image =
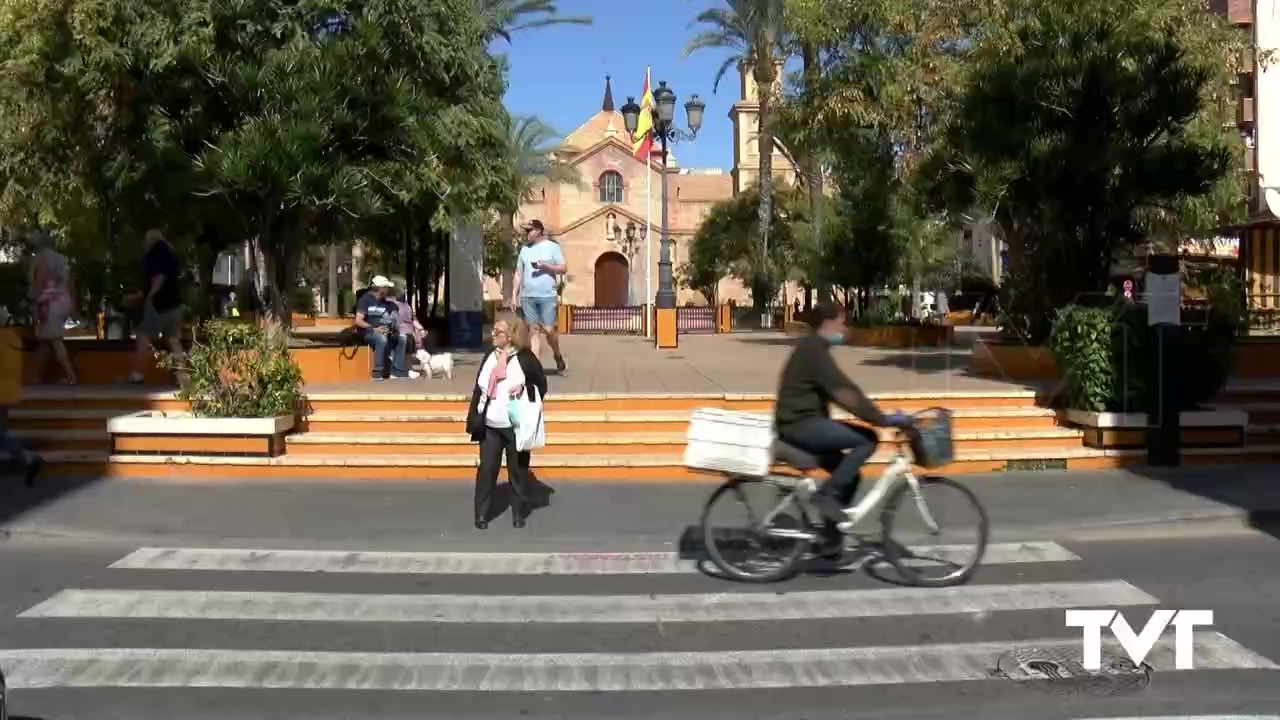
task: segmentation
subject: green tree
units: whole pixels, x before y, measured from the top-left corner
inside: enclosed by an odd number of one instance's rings
[[[133,284],[130,260],[137,256],[138,239],[148,226],[164,226],[181,246],[224,209],[191,194],[198,182],[190,161],[221,114],[201,111],[208,87],[204,63],[214,32],[192,2],[170,1],[80,0],[66,3],[12,2],[0,7],[0,174],[0,210],[8,222],[44,225],[62,231],[82,287],[113,302]]]
[[[770,246],[775,192],[772,161],[774,151],[773,112],[779,67],[786,57],[788,48],[785,33],[783,0],[725,0],[726,8],[713,8],[701,11],[695,22],[705,27],[687,43],[685,55],[708,49],[731,52],[718,69],[713,88],[714,92],[728,71],[739,64],[749,67],[758,90],[758,144],[759,150],[758,185],[757,247],[753,299],[758,309],[762,309],[773,296],[768,289],[775,287],[774,270],[769,261],[773,254]]]
[[[776,293],[776,285],[771,282],[763,282],[759,270],[758,223],[761,194],[758,186],[753,186],[742,193],[713,205],[697,229],[689,247],[689,261],[681,266],[680,273],[683,284],[704,294],[722,279],[728,277],[736,278],[750,289],[754,307],[764,308]],[[803,239],[795,232],[808,222],[806,196],[792,188],[779,188],[770,218],[771,226],[768,264],[773,267],[788,268],[803,262]]]
[[[864,143],[864,132],[887,139],[892,151],[896,193],[894,212],[901,224],[895,236],[906,244],[899,256],[915,293],[937,275],[953,247],[948,218],[929,213],[912,180],[922,160],[939,138],[967,72],[974,38],[983,36],[990,14],[987,0],[880,0],[787,0],[788,25],[801,48],[819,56],[781,113],[790,132],[837,159]]]
[[[552,0],[475,0],[475,12],[483,27],[485,41],[500,39],[510,43],[514,34],[521,31],[555,25],[567,24],[592,25],[592,18],[583,16],[560,16],[556,2]]]
[[[1152,236],[1153,218],[1186,219],[1230,173],[1235,140],[1222,131],[1206,132],[1206,98],[1215,96],[1214,79],[1222,76],[1222,54],[1190,52],[1176,23],[1152,22],[1150,3],[1124,7],[1095,0],[1064,4],[1026,0],[1005,33],[994,33],[981,48],[968,86],[948,129],[946,145],[937,149],[925,169],[935,198],[960,213],[978,207],[988,211],[1010,249],[1013,308],[1028,339],[1039,343],[1048,337],[1054,309],[1070,304],[1079,293],[1104,291],[1116,253]],[[1218,21],[1183,2],[1186,21],[1206,32]]]
[[[884,134],[860,133],[847,136],[849,142],[834,167],[834,179],[838,188],[835,217],[826,241],[821,248],[818,265],[823,280],[838,291],[844,304],[860,315],[865,312],[874,293],[887,284],[896,283],[901,277],[905,244],[904,211],[899,205],[901,181],[896,175],[892,145]]]

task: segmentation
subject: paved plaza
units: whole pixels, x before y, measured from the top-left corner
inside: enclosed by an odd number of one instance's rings
[[[564,376],[550,376],[551,392],[559,394],[598,393],[652,393],[699,394],[772,393],[795,339],[780,333],[743,333],[735,334],[681,336],[678,350],[658,350],[645,338],[628,336],[564,336],[561,343],[570,369]],[[896,349],[841,347],[833,349],[839,366],[869,392],[994,392],[1042,389],[1036,384],[977,377],[970,372],[970,348],[958,345],[946,348]],[[476,352],[455,353],[456,368],[454,378],[349,386],[315,386],[307,389],[320,392],[372,390],[391,392],[413,392],[420,388],[431,393],[469,393],[482,357]],[[549,351],[544,364],[551,365]]]

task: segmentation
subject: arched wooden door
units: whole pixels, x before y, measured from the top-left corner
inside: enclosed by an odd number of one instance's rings
[[[594,306],[599,307],[620,307],[628,305],[628,263],[622,255],[614,252],[607,252],[600,256],[595,263],[594,278]]]

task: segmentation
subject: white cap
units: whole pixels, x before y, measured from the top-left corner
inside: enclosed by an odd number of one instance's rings
[[[391,288],[395,287],[394,283],[385,276],[380,275],[374,277],[372,280],[372,286],[379,288]]]

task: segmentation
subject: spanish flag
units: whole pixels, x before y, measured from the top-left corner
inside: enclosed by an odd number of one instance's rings
[[[633,147],[633,153],[636,158],[648,162],[651,156],[653,142],[651,134],[652,126],[652,113],[654,106],[654,101],[650,86],[649,70],[646,70],[646,75],[642,97],[640,105],[641,110],[637,125]]]

